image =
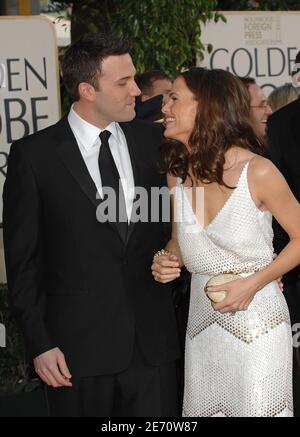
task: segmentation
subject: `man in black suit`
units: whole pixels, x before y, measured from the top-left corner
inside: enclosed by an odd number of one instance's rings
[[[161,127],[134,119],[135,98],[140,92],[134,80],[135,71],[126,41],[104,34],[85,35],[66,51],[62,67],[65,84],[74,102],[68,116],[49,128],[15,142],[11,147],[3,198],[4,202],[3,216],[5,252],[8,281],[11,299],[37,373],[46,384],[50,415],[58,416],[173,416],[177,414],[176,360],[179,354],[176,323],[170,287],[154,281],[150,269],[154,253],[165,246],[165,228],[160,221],[150,221],[151,213],[150,190],[154,186],[159,188],[166,185],[165,179],[156,169],[160,158],[159,147],[162,136]],[[134,196],[129,194],[140,186],[149,195],[147,220],[135,222],[129,219],[135,210]],[[116,203],[107,203],[106,189],[114,190]]]
[[[141,91],[141,95],[137,98],[135,110],[137,118],[150,121],[157,122],[163,121],[162,106],[168,101],[172,86],[172,80],[163,70],[152,70],[139,75],[136,78],[136,82]]]
[[[268,126],[267,130],[269,141],[269,146],[267,150],[267,155],[283,174],[296,198],[300,201],[300,131],[299,127],[300,119],[300,96],[298,99],[278,110],[268,120]],[[283,277],[284,289],[284,293],[289,307],[292,326],[295,335],[294,344],[294,415],[300,418],[300,352],[299,348],[300,312],[300,266],[291,271]],[[276,254],[281,252],[289,241],[288,235],[274,219],[273,227],[274,231],[274,246]],[[300,68],[295,70],[295,85],[300,84]],[[300,51],[296,58],[296,62],[300,66]]]

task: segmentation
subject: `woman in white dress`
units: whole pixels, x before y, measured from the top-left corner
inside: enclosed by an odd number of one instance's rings
[[[181,74],[174,82],[170,100],[163,108],[166,125],[165,135],[168,139],[163,149],[170,189],[176,189],[173,198],[174,218],[172,238],[164,250],[157,253],[153,260],[152,271],[155,280],[164,283],[173,280],[180,275],[180,270],[183,265],[192,273],[190,307],[186,338],[183,416],[292,416],[292,339],[289,315],[285,299],[276,279],[300,263],[300,207],[282,175],[270,161],[262,157],[262,146],[255,136],[249,122],[250,95],[240,80],[227,71],[194,68]],[[221,286],[209,288],[209,292],[226,290],[225,299],[218,303],[210,302],[203,288],[212,276],[230,272],[241,276]],[[272,214],[290,236],[290,243],[274,260],[273,245]]]

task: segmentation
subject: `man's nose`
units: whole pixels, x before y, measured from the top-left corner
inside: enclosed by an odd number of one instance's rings
[[[267,115],[271,115],[273,112],[272,108],[271,108],[270,104],[267,104],[266,107],[266,111],[265,111]]]
[[[133,87],[132,91],[132,95],[135,96],[139,96],[141,94],[141,90],[140,89],[136,83],[135,81]]]

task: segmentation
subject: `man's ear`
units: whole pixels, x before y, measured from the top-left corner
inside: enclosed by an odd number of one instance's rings
[[[78,92],[80,97],[91,102],[94,101],[96,96],[94,87],[90,84],[85,82],[81,82],[78,86]]]

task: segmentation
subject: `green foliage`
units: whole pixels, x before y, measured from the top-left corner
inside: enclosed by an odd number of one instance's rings
[[[209,20],[217,21],[223,18],[219,12],[213,12],[217,5],[217,0],[104,0],[100,1],[92,0],[87,0],[73,3],[72,24],[72,40],[87,31],[93,32],[109,30],[119,35],[128,37],[133,44],[132,57],[139,73],[155,68],[160,68],[172,75],[178,71],[195,65],[198,55],[201,59],[206,48],[201,41],[201,27]]]
[[[29,374],[29,367],[24,348],[23,339],[20,333],[15,320],[9,308],[7,286],[4,284],[0,284],[0,323],[4,325],[6,330],[6,347],[0,347],[0,392],[5,392],[28,391],[36,387],[37,381],[31,381]]]
[[[150,0],[143,2],[133,2],[130,0],[124,0],[124,17],[121,23],[115,27],[115,31],[122,35],[123,31],[129,38],[133,40],[133,57],[138,71],[146,71],[152,68],[161,68],[171,75],[181,69],[190,67],[196,64],[197,52],[202,58],[205,48],[201,41],[201,23],[204,24],[209,20],[215,19],[217,22],[219,18],[213,11],[216,5],[216,1],[183,0],[179,1],[161,0]]]
[[[210,43],[206,48],[201,41],[201,34],[202,26],[209,20],[220,21],[226,21],[225,17],[219,12],[215,11],[217,4],[217,0],[73,0],[72,4],[71,25],[71,37],[73,42],[84,33],[110,31],[121,36],[125,36],[133,43],[132,55],[138,74],[154,69],[161,69],[172,76],[177,72],[195,65],[198,58],[202,60],[205,50],[211,52],[213,48]],[[61,91],[62,101],[62,114],[67,113],[71,102],[62,83]],[[70,2],[56,1],[56,12],[61,13],[70,6]]]
[[[210,53],[214,47],[209,43],[206,48],[201,41],[201,32],[204,24],[209,20],[220,21],[226,21],[225,17],[218,11],[227,10],[300,10],[300,0],[263,0],[259,1],[253,0],[73,0],[71,20],[72,41],[86,32],[112,31],[119,35],[126,36],[133,42],[133,48],[132,55],[139,74],[154,68],[161,68],[171,75],[181,70],[195,65],[197,58],[202,59],[206,49]],[[70,104],[62,89],[62,95],[64,97],[63,114]],[[56,1],[55,4],[60,4],[61,8],[70,6],[70,2]]]

